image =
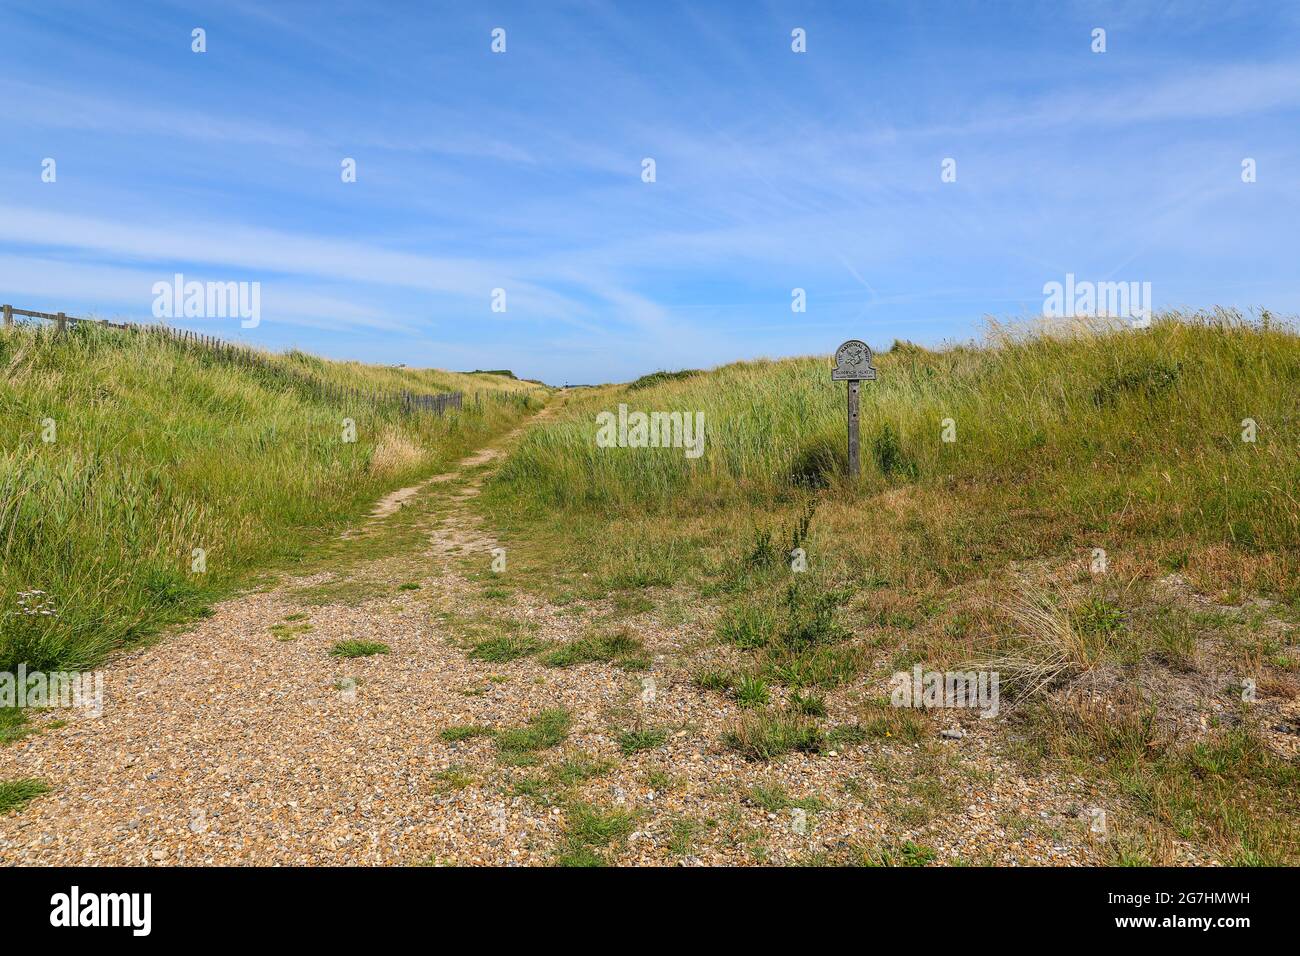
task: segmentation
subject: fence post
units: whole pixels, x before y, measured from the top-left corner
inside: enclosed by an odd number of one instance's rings
[[[3,307],[3,325],[6,327],[12,326],[13,322],[12,310],[12,306],[6,303]]]
[[[67,320],[66,314],[60,311],[57,315],[57,331],[61,333],[66,330]]]

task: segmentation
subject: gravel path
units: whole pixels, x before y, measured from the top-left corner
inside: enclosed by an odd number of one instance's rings
[[[369,561],[349,571],[342,583],[365,580],[370,590],[326,605],[303,598],[302,588],[341,583],[331,571],[228,601],[187,632],[115,660],[107,672],[102,717],[60,711],[61,727],[40,716],[44,729],[0,751],[0,778],[39,777],[53,788],[21,811],[0,817],[0,864],[544,864],[573,849],[574,805],[596,806],[614,835],[587,841],[611,862],[700,865],[839,860],[850,847],[924,845],[941,862],[1060,864],[1098,862],[1102,850],[1079,813],[1099,799],[1081,780],[1027,779],[999,756],[993,730],[973,724],[962,740],[861,743],[822,755],[794,755],[770,764],[749,763],[717,743],[740,714],[730,699],[694,688],[680,666],[691,629],[660,627],[649,613],[628,620],[655,660],[647,675],[600,663],[550,669],[532,658],[488,664],[468,658],[455,621],[470,618],[522,622],[541,640],[572,638],[599,607],[559,608],[522,595],[489,606],[478,586],[448,567],[448,556],[482,553],[485,567],[494,542],[469,506],[496,447],[465,461],[457,473],[393,498],[373,524],[418,496],[443,496],[417,553]],[[564,743],[541,753],[538,766],[508,766],[490,735],[449,744],[438,732],[457,725],[519,726],[530,716],[554,706],[571,710],[574,725]],[[625,756],[617,732],[630,726],[662,728],[667,738],[657,747]],[[392,652],[358,659],[333,658],[328,650],[343,640],[383,641]],[[760,806],[749,793],[756,786],[781,789],[814,809]],[[828,719],[848,720],[851,702],[836,701]],[[584,766],[562,789],[554,781],[561,770]],[[401,591],[417,565],[420,588]]]

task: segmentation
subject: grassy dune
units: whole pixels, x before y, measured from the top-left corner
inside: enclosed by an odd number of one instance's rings
[[[117,331],[78,325],[61,338],[44,329],[18,327],[0,332],[0,670],[84,666],[170,622],[187,619],[258,569],[301,556],[309,540],[356,519],[379,494],[445,467],[525,414],[524,404],[501,396],[533,387],[500,377],[328,362],[299,352],[267,357],[268,369],[230,365],[201,350]],[[302,386],[308,376],[346,389],[479,392],[499,396],[442,417],[424,414],[405,417],[391,408],[333,406]],[[356,442],[343,442],[343,418],[355,421]],[[195,548],[206,551],[206,572],[192,571]]]
[[[1191,547],[1223,546],[1243,555],[1273,554],[1279,563],[1257,562],[1262,584],[1295,595],[1293,549],[1300,536],[1300,455],[1296,455],[1300,433],[1300,338],[1290,328],[1219,314],[1163,317],[1145,332],[1085,329],[1041,335],[994,327],[985,346],[928,351],[904,344],[877,356],[878,381],[864,385],[861,419],[864,476],[858,489],[845,489],[845,386],[831,382],[826,358],[740,363],[651,386],[595,390],[571,402],[567,412],[526,438],[493,483],[494,502],[520,516],[553,511],[628,515],[764,509],[825,488],[828,501],[867,500],[885,490],[902,488],[917,498],[937,492],[948,499],[921,520],[946,524],[944,536],[977,548],[985,531],[1051,521],[1047,531],[1063,546],[1077,536],[1123,538],[1167,545],[1171,558]],[[597,448],[595,415],[622,402],[632,410],[703,411],[707,436],[704,456],[690,461],[680,449]],[[1243,419],[1257,423],[1256,441],[1242,441]],[[943,441],[945,418],[956,441]]]
[[[1076,506],[1130,499],[1141,504],[1152,529],[1221,536],[1247,547],[1294,541],[1300,528],[1300,505],[1285,492],[1300,472],[1295,452],[1300,423],[1295,397],[1300,381],[1300,341],[1293,332],[1270,325],[1250,325],[1225,316],[1197,321],[1169,317],[1143,332],[1016,336],[995,328],[989,346],[931,352],[903,345],[878,356],[879,380],[863,386],[862,429],[867,491],[889,483],[976,479],[1018,483],[1052,476],[1068,488]],[[845,385],[831,383],[826,358],[734,364],[646,389],[599,391],[573,410],[567,420],[535,433],[512,457],[500,480],[538,506],[670,507],[782,496],[798,483],[835,484],[845,467]],[[704,411],[708,453],[691,462],[678,450],[599,449],[594,442],[594,411],[621,402],[638,409]],[[1258,442],[1245,444],[1239,437],[1245,417],[1258,422]],[[942,420],[954,421],[956,442],[941,441]]]
[[[703,663],[682,662],[701,688],[755,704],[742,726],[722,743],[752,757],[875,736],[925,740],[938,733],[925,713],[894,710],[881,694],[894,670],[979,667],[1002,672],[1017,759],[1110,778],[1132,804],[1122,838],[1110,843],[1116,862],[1177,862],[1179,842],[1191,841],[1216,859],[1244,863],[1300,860],[1300,776],[1255,736],[1296,691],[1295,623],[1300,618],[1300,337],[1288,325],[1218,313],[1160,316],[1149,329],[993,327],[982,345],[931,351],[902,343],[876,357],[879,379],[862,387],[863,476],[856,487],[845,483],[845,385],[831,383],[827,358],[751,362],[582,392],[521,442],[482,497],[512,549],[511,583],[565,602],[641,592],[664,623],[707,628]],[[692,461],[679,449],[598,448],[596,415],[623,402],[632,410],[705,413],[705,454]],[[856,722],[829,727],[823,699]],[[1244,679],[1260,687],[1260,706],[1241,703]],[[806,573],[791,573],[795,548],[806,553]],[[769,701],[768,688],[785,688],[787,704]],[[1091,570],[1098,550],[1105,551],[1105,572]]]

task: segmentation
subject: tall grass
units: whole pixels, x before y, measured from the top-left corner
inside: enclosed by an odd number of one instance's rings
[[[524,414],[517,403],[491,401],[440,417],[426,414],[403,417],[396,408],[336,407],[302,387],[303,372],[337,386],[362,390],[520,389],[520,383],[493,377],[335,363],[298,353],[267,357],[267,368],[229,365],[210,353],[147,336],[80,325],[59,336],[47,329],[20,326],[0,332],[0,670],[88,666],[113,649],[194,613],[259,567],[300,553],[312,536],[354,520],[377,495],[446,466]],[[355,420],[356,442],[343,442],[343,417]],[[196,548],[206,551],[206,572],[192,571]],[[56,441],[47,442],[46,419],[53,421]]]
[[[1147,330],[1107,328],[1098,323],[1032,331],[993,326],[983,346],[930,351],[906,344],[878,356],[879,379],[862,388],[863,493],[898,485],[960,485],[967,480],[1036,487],[1058,509],[1100,524],[1119,514],[1136,531],[1222,540],[1247,549],[1292,546],[1300,537],[1300,458],[1297,441],[1300,436],[1300,336],[1267,316],[1251,321],[1234,312],[1161,315]],[[523,441],[488,489],[496,505],[525,513],[561,509],[637,513],[781,500],[798,487],[839,487],[845,468],[845,385],[831,382],[826,358],[741,363],[632,391],[622,386],[595,390]],[[688,460],[681,449],[598,448],[594,415],[621,402],[639,410],[704,411],[707,438],[703,457]],[[1257,442],[1242,442],[1242,420],[1258,423]],[[956,442],[941,441],[944,419],[954,423]]]
[[[1222,312],[1163,315],[1143,331],[1095,323],[1033,328],[992,326],[984,343],[933,351],[902,343],[877,357],[878,379],[862,387],[863,478],[853,487],[846,482],[845,385],[831,382],[827,357],[741,363],[679,377],[664,374],[583,394],[528,434],[485,490],[481,502],[513,536],[516,577],[531,570],[557,593],[599,596],[610,590],[661,585],[664,619],[695,618],[692,604],[721,604],[715,627],[728,669],[711,655],[693,676],[699,687],[762,700],[768,686],[785,686],[790,707],[750,711],[724,742],[753,760],[851,739],[849,733],[920,741],[935,732],[914,710],[883,705],[865,722],[824,733],[803,712],[809,688],[830,695],[917,665],[1001,671],[1004,690],[1033,722],[1036,749],[1077,773],[1107,773],[1152,834],[1152,846],[1192,839],[1231,862],[1289,862],[1295,859],[1295,769],[1257,743],[1244,726],[1174,749],[1183,710],[1230,670],[1270,682],[1280,639],[1244,614],[1231,639],[1195,631],[1168,574],[1177,569],[1193,593],[1236,605],[1249,593],[1282,600],[1269,613],[1293,618],[1300,606],[1300,336],[1263,314],[1256,320]],[[641,411],[705,413],[704,455],[689,460],[681,449],[598,448],[596,414],[623,404]],[[1096,669],[1096,680],[1080,685],[1100,700],[1093,714],[1061,713],[1065,689],[1077,676]],[[1112,707],[1110,682],[1143,689],[1132,719]],[[1108,571],[1094,574],[1091,562],[1098,547],[1107,553]],[[1256,441],[1243,441],[1244,419],[1255,421]],[[796,575],[796,549],[807,563]]]

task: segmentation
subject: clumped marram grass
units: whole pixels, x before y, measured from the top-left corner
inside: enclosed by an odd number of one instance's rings
[[[769,655],[764,676],[773,681],[830,687],[854,677],[853,653],[838,645],[827,611],[856,603],[873,629],[913,632],[945,591],[1026,561],[1078,559],[1105,547],[1120,573],[1148,578],[1177,570],[1200,593],[1259,594],[1300,608],[1300,503],[1291,490],[1300,485],[1300,335],[1265,312],[1255,318],[1217,311],[1157,316],[1146,330],[1096,320],[1023,327],[991,326],[986,342],[931,351],[904,343],[876,355],[879,378],[862,388],[863,477],[855,487],[845,483],[844,384],[830,381],[828,357],[737,363],[706,372],[584,391],[524,438],[486,488],[482,500],[499,522],[520,531],[515,567],[544,569],[589,594],[696,583],[705,596],[736,595],[717,619],[718,637],[742,650]],[[634,410],[700,411],[707,424],[704,454],[692,460],[675,448],[599,448],[595,416],[623,402]],[[779,600],[769,600],[799,550],[811,575],[825,579],[827,602],[804,601],[784,628]],[[988,635],[953,615],[954,646]],[[957,646],[952,664],[984,649]],[[1190,642],[1183,640],[1170,656],[1186,658]],[[819,660],[782,661],[792,650]],[[558,548],[583,560],[557,562]]]
[[[79,324],[60,336],[51,329],[20,326],[0,330],[0,669],[88,667],[111,650],[193,615],[258,569],[300,557],[309,542],[358,518],[384,492],[440,470],[519,419],[525,410],[509,400],[472,403],[473,394],[533,388],[508,379],[332,362],[297,352],[265,356],[267,368],[232,365],[210,352],[153,337]],[[394,408],[336,405],[303,388],[304,374],[340,388],[429,392],[462,389],[472,398],[461,413],[403,416]],[[14,595],[40,591],[36,614],[17,606]],[[355,420],[356,442],[342,441],[344,417]],[[195,572],[196,548],[205,552],[206,571]]]
[[[998,480],[1012,485],[1042,478],[1062,490],[1060,507],[1090,520],[1127,500],[1134,531],[1227,538],[1244,547],[1278,547],[1300,538],[1300,504],[1284,492],[1300,478],[1299,425],[1294,397],[1300,384],[1300,337],[1267,315],[1253,321],[1229,311],[1159,316],[1147,330],[1109,328],[1098,322],[1043,328],[1034,333],[994,324],[983,347],[963,346],[934,351],[911,347],[877,354],[878,379],[863,388],[861,424],[865,492],[895,484]],[[625,386],[596,389],[524,440],[492,482],[493,502],[520,511],[555,509],[672,509],[788,498],[792,488],[839,485],[845,470],[844,385],[831,383],[827,358],[737,363],[629,393]],[[604,449],[595,444],[595,414],[623,402],[632,409],[703,411],[707,441],[701,458],[686,459],[681,449]],[[1244,418],[1257,423],[1257,442],[1241,441]],[[956,442],[940,441],[943,420],[954,420]]]
[[[1024,590],[1009,597],[1008,612],[1019,628],[1015,648],[1002,654],[970,662],[964,669],[999,673],[1002,691],[1015,700],[1027,700],[1051,689],[1066,679],[1089,670],[1102,660],[1104,632],[1084,627],[1049,595]]]

